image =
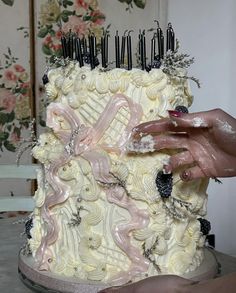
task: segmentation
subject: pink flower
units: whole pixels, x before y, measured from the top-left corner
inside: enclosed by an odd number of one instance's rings
[[[55,36],[57,39],[61,39],[62,33],[61,31],[57,31],[55,34]]]
[[[87,10],[89,5],[88,6],[88,2],[87,4],[84,0],[76,0],[74,4],[75,6],[75,8],[79,8],[80,10],[80,7],[85,8],[83,9]]]
[[[18,136],[17,132],[14,132],[14,131],[10,134],[10,138],[9,139],[12,144],[16,144],[20,141],[20,137]]]
[[[92,22],[93,22],[98,25],[102,25],[104,23],[105,19],[105,15],[98,10],[95,10],[91,12]]]
[[[4,108],[5,111],[9,113],[11,113],[14,109],[16,105],[16,98],[9,90],[2,88],[0,90],[0,107]]]
[[[61,44],[56,44],[54,45],[53,46],[53,50],[56,51],[60,50],[62,48]]]
[[[24,72],[25,70],[21,65],[17,64],[15,64],[14,67],[15,71],[18,72]]]
[[[16,81],[17,79],[17,77],[12,70],[8,69],[6,70],[5,70],[4,74],[4,78],[9,81]]]
[[[63,26],[63,31],[66,33],[68,33],[70,30],[75,33],[79,33],[78,34],[81,38],[84,34],[85,36],[88,29],[87,27],[87,23],[82,20],[81,19],[81,18],[74,15],[73,15],[69,17],[69,21]]]

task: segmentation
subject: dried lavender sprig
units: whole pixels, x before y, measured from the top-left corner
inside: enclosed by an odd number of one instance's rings
[[[179,69],[185,69],[189,67],[190,65],[194,63],[194,58],[189,58],[189,54],[180,54],[178,53],[179,47],[179,42],[176,38],[176,47],[174,51],[168,51],[164,57],[163,62],[163,72],[170,76],[184,79],[188,79],[193,80],[197,85],[199,89],[200,87],[200,83],[198,79],[192,76],[182,75],[179,74]]]
[[[72,218],[70,222],[68,223],[69,227],[79,226],[82,220],[82,219],[80,215],[80,211],[85,209],[82,207],[84,206],[81,206],[77,208],[77,213],[72,213],[73,218]]]
[[[154,243],[153,244],[150,249],[146,249],[145,242],[142,244],[143,252],[144,257],[148,259],[153,265],[156,270],[157,270],[160,274],[161,270],[159,266],[151,257],[152,256],[158,242],[158,237],[156,237],[156,239]]]
[[[30,131],[30,135],[29,137],[24,139],[19,143],[17,151],[16,160],[17,166],[19,166],[20,160],[22,156],[25,151],[31,148],[32,149],[37,143],[38,142],[36,134],[34,129],[35,123],[35,118],[34,118],[30,121],[29,125]],[[22,146],[26,143],[28,144],[26,146]]]

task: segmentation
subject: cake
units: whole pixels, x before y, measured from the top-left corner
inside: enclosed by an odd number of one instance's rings
[[[94,36],[89,36],[89,54],[84,41],[70,34],[68,38],[62,37],[63,58],[57,60],[43,78],[48,101],[46,122],[48,130],[41,134],[32,152],[41,165],[38,174],[38,187],[34,196],[36,207],[26,223],[25,232],[27,236],[26,257],[21,253],[19,268],[23,277],[50,289],[54,289],[65,292],[97,292],[86,286],[96,283],[99,289],[111,285],[118,285],[161,274],[174,274],[182,276],[192,276],[201,266],[205,256],[204,247],[206,236],[210,229],[210,223],[205,219],[207,199],[206,191],[208,183],[208,179],[199,179],[189,182],[183,182],[179,176],[181,168],[167,175],[162,168],[176,150],[155,151],[152,135],[142,135],[138,151],[132,139],[132,130],[140,123],[168,117],[168,110],[187,111],[193,100],[189,86],[189,80],[185,70],[193,61],[185,54],[178,54],[178,46],[175,50],[173,29],[169,23],[167,33],[167,52],[165,57],[162,31],[159,27],[152,40],[151,63],[146,64],[145,34],[140,32],[139,39],[139,51],[141,63],[138,69],[132,67],[131,36],[127,35],[128,67],[124,63],[124,46],[122,45],[120,59],[119,39],[118,32],[115,37],[116,45],[116,68],[112,68],[108,63],[106,33],[101,39],[101,66],[96,55]],[[67,286],[67,284],[88,284],[84,287]],[[155,51],[154,41],[158,39],[158,56]],[[67,280],[62,284],[57,281]]]
[[[50,272],[59,276],[74,277],[87,282],[100,282],[106,284],[121,284],[160,274],[176,274],[182,276],[197,269],[204,259],[205,236],[209,231],[209,222],[205,219],[207,198],[206,189],[209,182],[205,179],[200,179],[189,182],[180,181],[178,170],[172,174],[163,174],[163,166],[171,155],[170,150],[154,151],[151,137],[142,137],[143,147],[138,153],[132,152],[131,136],[133,128],[140,123],[169,116],[167,111],[180,106],[188,107],[192,102],[188,81],[184,78],[167,75],[161,68],[153,69],[148,72],[140,69],[129,70],[118,68],[107,70],[97,67],[92,70],[87,66],[80,67],[78,62],[70,61],[63,66],[51,69],[47,75],[46,92],[50,102],[47,108],[47,125],[50,131],[41,134],[37,145],[33,150],[33,156],[44,166],[38,175],[38,188],[35,194],[35,208],[31,216],[31,225],[28,231],[28,244],[37,270]]]

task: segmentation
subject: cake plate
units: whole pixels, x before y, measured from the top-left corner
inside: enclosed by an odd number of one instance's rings
[[[109,285],[99,282],[86,282],[77,278],[59,276],[55,274],[43,271],[39,271],[35,269],[36,264],[31,256],[25,256],[20,252],[19,256],[19,260],[18,267],[19,275],[24,284],[31,289],[36,292],[47,293],[72,293],[76,292],[81,293],[96,293],[100,290],[105,288]],[[193,272],[184,275],[183,277],[196,281],[207,280],[215,277],[219,272],[219,264],[215,256],[214,251],[206,248],[204,252],[205,254],[205,258],[202,264]]]

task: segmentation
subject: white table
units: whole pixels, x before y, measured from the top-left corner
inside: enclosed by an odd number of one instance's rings
[[[20,237],[20,235],[24,228],[23,224],[13,224],[18,218],[11,218],[7,219],[1,219],[0,222],[0,293],[32,293],[32,291],[25,286],[21,281],[18,276],[18,252],[24,241],[24,239]],[[223,254],[219,252],[215,252],[218,260],[222,267],[222,275],[227,274],[236,271],[236,258]]]

